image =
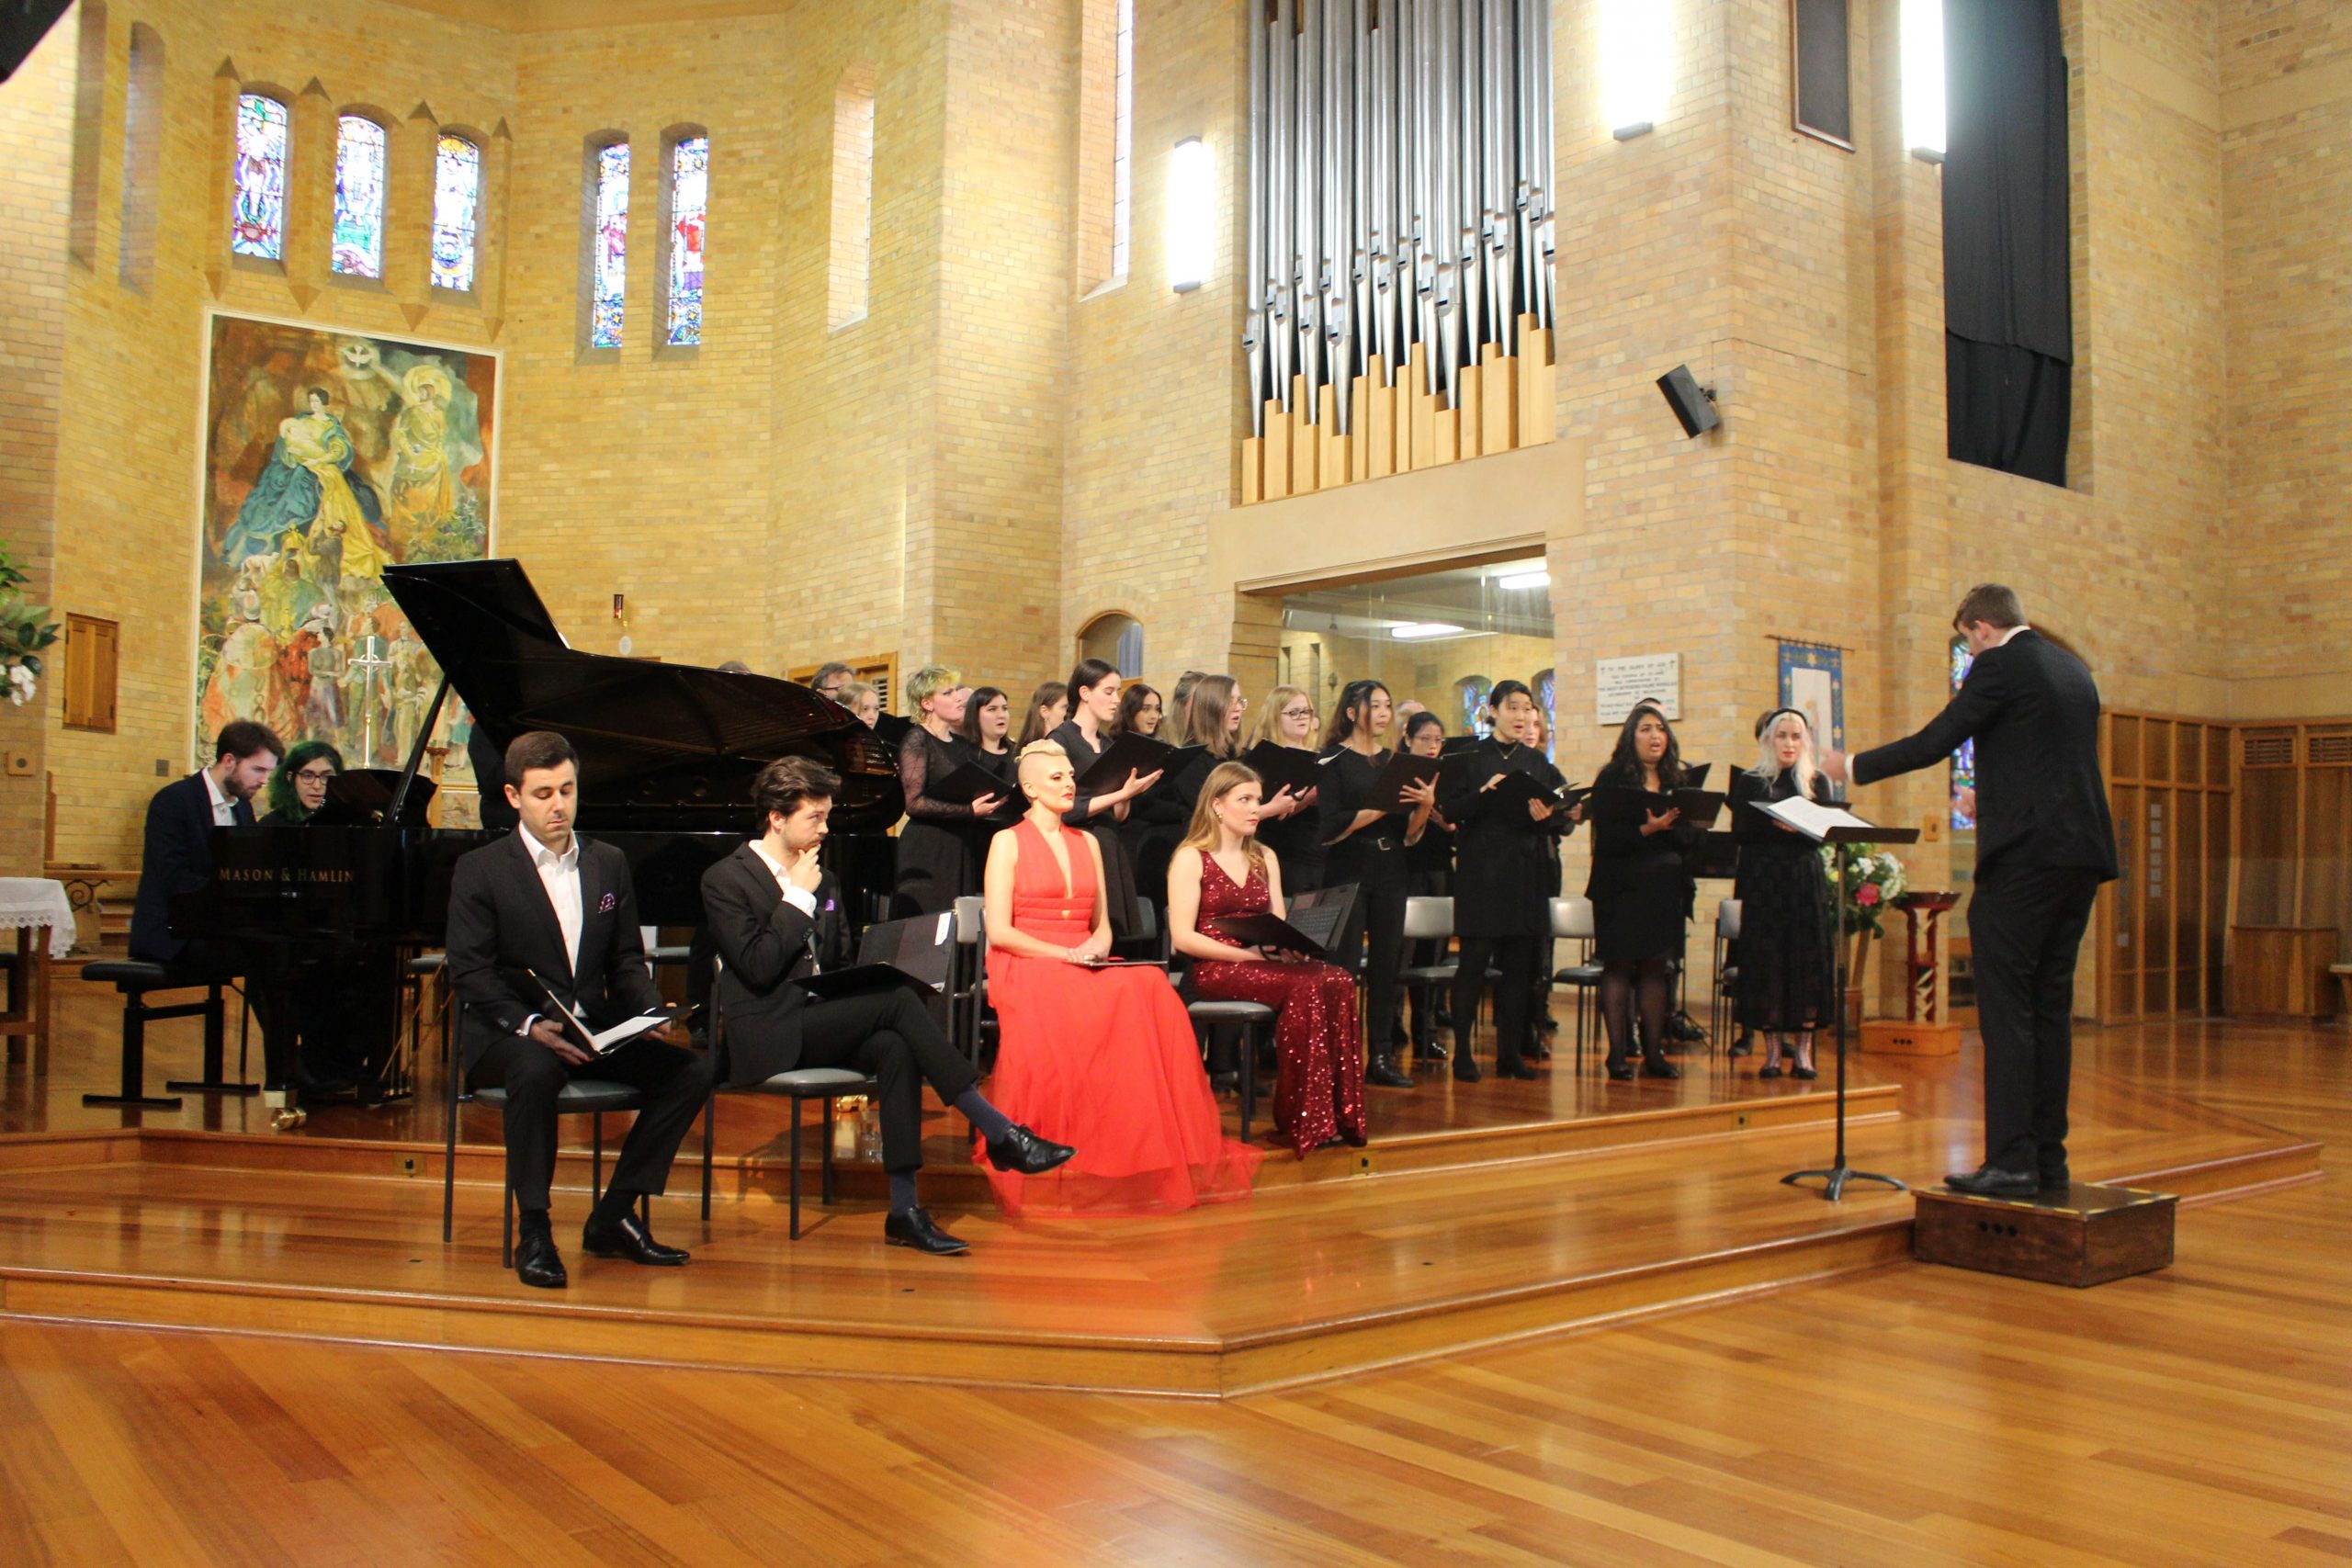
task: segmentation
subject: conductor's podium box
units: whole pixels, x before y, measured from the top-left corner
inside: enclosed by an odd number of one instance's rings
[[[1917,1056],[1946,1056],[1959,1054],[1962,1031],[1958,1023],[1893,1020],[1870,1020],[1861,1024],[1860,1049],[1867,1054],[1895,1055]]]
[[[2165,1194],[2076,1183],[2025,1199],[1982,1198],[1933,1188],[1917,1191],[1913,1252],[1919,1260],[2080,1288],[2166,1268],[2173,1262],[2176,1197]]]

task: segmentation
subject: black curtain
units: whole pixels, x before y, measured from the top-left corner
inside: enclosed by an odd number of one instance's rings
[[[2063,486],[2071,410],[2067,76],[2055,0],[1945,0],[1948,122],[1943,195],[1949,454],[1953,458]]]

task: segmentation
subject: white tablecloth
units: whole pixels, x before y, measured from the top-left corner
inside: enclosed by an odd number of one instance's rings
[[[50,955],[53,960],[66,959],[72,949],[75,934],[72,908],[62,883],[40,878],[0,877],[0,931],[11,931],[27,927],[48,927]]]

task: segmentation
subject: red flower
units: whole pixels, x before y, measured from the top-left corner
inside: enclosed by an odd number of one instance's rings
[[[1856,894],[1856,901],[1864,908],[1875,906],[1880,902],[1881,891],[1877,885],[1866,883],[1860,887]]]

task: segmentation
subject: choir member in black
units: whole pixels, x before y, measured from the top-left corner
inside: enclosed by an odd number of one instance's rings
[[[1177,735],[1182,734],[1188,722],[1188,711],[1192,692],[1206,672],[1194,670],[1182,671],[1170,692],[1168,704],[1169,713]]]
[[[1736,1036],[1725,1051],[1726,1057],[1745,1057],[1753,1054],[1753,1032],[1742,1021],[1736,1021]],[[1740,963],[1738,940],[1735,938],[1724,943],[1720,963],[1726,972],[1736,970]],[[1764,735],[1767,727],[1781,709],[1772,708],[1759,713],[1752,728],[1752,735],[1760,747],[1764,746]],[[1736,876],[1734,897],[1737,902],[1740,882]],[[1736,805],[1734,829],[1737,828]],[[1735,787],[1733,798],[1736,802],[1738,797]]]
[[[876,725],[880,713],[880,698],[878,687],[870,682],[849,681],[840,687],[837,700],[870,729]]]
[[[1080,786],[1064,819],[1068,825],[1089,831],[1099,842],[1103,857],[1103,891],[1114,935],[1125,940],[1139,929],[1136,877],[1132,860],[1117,832],[1118,825],[1131,814],[1134,802],[1160,781],[1159,770],[1147,774],[1134,772],[1109,791],[1097,795]],[[1110,728],[1117,714],[1122,677],[1117,670],[1103,660],[1086,658],[1074,668],[1067,688],[1072,716],[1048,736],[1064,749],[1075,773],[1082,776],[1111,741]]]
[[[1412,1078],[1390,1047],[1389,1032],[1396,1013],[1397,978],[1404,952],[1404,912],[1408,883],[1407,847],[1423,832],[1435,803],[1434,784],[1408,789],[1402,806],[1371,799],[1374,785],[1391,754],[1378,743],[1392,723],[1391,695],[1380,682],[1361,679],[1344,686],[1329,731],[1336,749],[1324,760],[1318,792],[1318,833],[1329,846],[1324,886],[1357,885],[1359,891],[1350,926],[1340,941],[1343,965],[1363,954],[1366,977],[1367,1083],[1394,1088],[1414,1088]]]
[[[1113,728],[1114,734],[1135,733],[1148,737],[1157,736],[1161,728],[1163,718],[1163,702],[1158,691],[1148,684],[1138,682],[1127,687],[1121,696],[1118,714]]]
[[[1633,821],[1602,814],[1597,820],[1587,894],[1594,907],[1596,954],[1603,968],[1600,997],[1610,1039],[1607,1070],[1611,1079],[1632,1079],[1634,1013],[1638,1003],[1645,1073],[1655,1077],[1679,1078],[1680,1070],[1661,1053],[1670,998],[1670,967],[1681,952],[1693,886],[1683,854],[1695,834],[1680,824],[1679,809],[1642,813]],[[1653,705],[1638,705],[1628,714],[1611,757],[1595,782],[1596,789],[1672,790],[1683,783],[1679,748],[1664,715]]]
[[[963,717],[956,731],[970,750],[974,761],[1006,781],[1009,791],[1017,785],[1017,750],[1008,743],[1010,726],[1010,697],[1003,690],[991,686],[975,687],[965,705]]]
[[[1069,716],[1070,705],[1068,688],[1063,682],[1049,681],[1039,684],[1033,693],[1022,728],[1012,748],[1016,760],[1021,750],[1036,740],[1046,738],[1062,726]]]
[[[575,1077],[626,1084],[645,1093],[606,1186],[582,1230],[582,1246],[590,1253],[661,1268],[683,1265],[688,1254],[658,1243],[635,1212],[639,1196],[662,1193],[678,1145],[707,1100],[713,1077],[710,1059],[680,1047],[667,1025],[598,1057],[581,1048],[549,1017],[543,985],[595,1029],[660,1008],[643,953],[629,862],[620,849],[576,835],[577,761],[569,741],[551,731],[531,731],[510,743],[505,759],[506,794],[520,816],[516,830],[468,853],[457,862],[448,904],[446,972],[467,1010],[458,1047],[468,1081],[475,1088],[502,1087],[508,1096],[503,1117],[508,1178],[520,1215],[514,1262],[522,1283],[560,1289],[568,1279],[551,1232],[549,1210],[560,1092]]]
[[[1828,1010],[1832,936],[1830,890],[1815,843],[1758,807],[1793,797],[1826,802],[1831,797],[1828,781],[1816,771],[1809,721],[1796,709],[1782,709],[1772,715],[1762,735],[1757,768],[1733,776],[1729,792],[1739,858],[1735,891],[1742,908],[1737,1014],[1741,1027],[1765,1038],[1767,1056],[1757,1076],[1777,1079],[1784,1053],[1791,1056],[1792,1077],[1811,1080],[1817,1076],[1813,1061],[1814,1031]]]
[[[344,770],[344,761],[334,747],[323,741],[311,740],[294,746],[271,777],[265,795],[271,809],[258,819],[261,826],[303,826],[324,806],[330,782]]]
[[[1533,1027],[1528,1052],[1534,1060],[1549,1060],[1551,1043],[1558,1030],[1549,1007],[1552,985],[1548,963],[1540,967],[1532,1006]],[[1532,708],[1528,745],[1549,761],[1555,761],[1553,723],[1548,710],[1540,702]],[[1547,898],[1561,896],[1564,873],[1561,837],[1548,837],[1544,840],[1548,863],[1544,874]]]
[[[967,803],[944,802],[927,794],[928,785],[974,759],[972,750],[954,732],[971,694],[956,670],[935,664],[918,670],[907,683],[908,699],[917,722],[899,744],[898,765],[908,820],[899,837],[897,887],[899,916],[935,914],[950,910],[956,897],[978,893],[989,839],[996,829],[988,819],[1008,798],[1003,793],[988,794]]]
[[[1566,809],[1549,801],[1497,794],[1510,774],[1526,774],[1547,791],[1557,791],[1565,782],[1540,750],[1527,743],[1536,708],[1526,684],[1508,679],[1492,688],[1493,733],[1448,767],[1439,810],[1457,827],[1454,920],[1460,953],[1453,998],[1455,1036],[1453,1073],[1458,1081],[1476,1082],[1481,1076],[1472,1051],[1470,1031],[1489,965],[1495,969],[1496,1076],[1530,1080],[1537,1076],[1523,1055],[1530,1038],[1530,1012],[1550,934],[1547,843],[1574,829]]]
[[[1455,829],[1440,809],[1433,809],[1419,839],[1408,847],[1408,895],[1451,898],[1454,886]],[[1417,1061],[1445,1061],[1449,1050],[1439,1038],[1439,1031],[1449,1027],[1450,1015],[1435,991],[1416,990],[1410,998],[1411,1021],[1410,1037]],[[1404,723],[1407,750],[1417,756],[1440,757],[1445,735],[1443,722],[1425,706],[1410,715]],[[1445,962],[1446,941],[1435,938],[1412,943],[1406,961],[1408,967],[1433,967]]]
[[[1280,857],[1286,891],[1294,895],[1321,887],[1326,852],[1318,832],[1317,791],[1311,788],[1296,797],[1296,810],[1283,817],[1260,822],[1259,840]],[[1265,742],[1312,751],[1317,720],[1311,697],[1300,687],[1285,684],[1272,688],[1251,739],[1251,745]]]

